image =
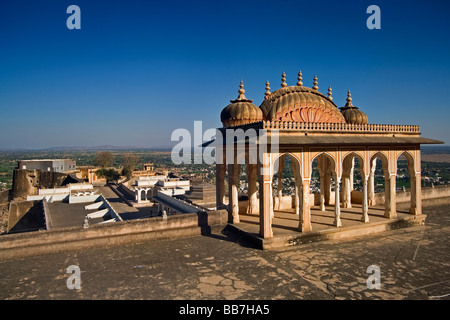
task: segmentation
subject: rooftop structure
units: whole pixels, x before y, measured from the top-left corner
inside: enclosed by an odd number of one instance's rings
[[[340,215],[340,207],[348,208],[352,206],[351,191],[352,176],[354,169],[354,158],[358,159],[363,185],[361,213],[361,223],[369,222],[368,209],[374,198],[374,174],[377,158],[381,159],[385,180],[385,202],[384,217],[388,219],[396,219],[396,185],[397,163],[399,156],[404,155],[408,161],[408,168],[411,178],[411,199],[410,214],[422,218],[421,191],[420,144],[437,144],[443,142],[421,137],[420,127],[415,125],[402,125],[370,124],[367,115],[352,103],[350,91],[348,91],[346,103],[341,109],[333,99],[331,86],[326,96],[319,91],[318,77],[314,76],[312,88],[303,86],[301,70],[298,74],[296,86],[288,86],[285,73],[282,74],[281,88],[270,92],[270,82],[266,82],[264,98],[260,106],[256,106],[244,96],[243,84],[241,80],[238,98],[222,110],[221,117],[223,128],[219,128],[225,138],[220,142],[216,142],[216,197],[217,207],[225,205],[225,172],[228,171],[229,200],[228,204],[229,222],[235,224],[240,223],[240,214],[259,215],[259,235],[263,238],[273,238],[272,221],[274,217],[274,201],[272,187],[274,174],[278,175],[278,182],[282,179],[283,164],[286,157],[291,157],[295,182],[295,191],[293,213],[298,221],[298,232],[305,233],[313,231],[311,221],[311,207],[316,205],[321,212],[332,206],[334,214],[334,226],[338,228],[342,226]],[[239,212],[238,190],[240,168],[242,163],[246,165],[248,184],[248,204],[246,212]],[[310,184],[312,177],[312,163],[315,159],[318,163],[320,182],[319,202],[316,204],[310,190]],[[244,137],[227,141],[226,129],[243,129],[245,133]],[[233,151],[234,159],[225,159],[230,147]],[[249,139],[250,128],[257,134],[256,139]],[[258,157],[251,158],[252,150],[257,150]],[[332,191],[332,179],[336,190]],[[257,192],[257,180],[260,186]],[[279,188],[279,197],[283,196]]]
[[[68,159],[36,159],[34,160],[18,160],[18,169],[29,170],[37,170],[39,169],[44,171],[65,173],[64,172],[76,171],[76,162],[72,160]]]

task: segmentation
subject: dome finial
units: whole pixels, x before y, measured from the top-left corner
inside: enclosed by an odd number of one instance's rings
[[[312,89],[317,90],[319,89],[317,85],[318,85],[318,81],[317,81],[318,79],[316,75],[314,77],[314,83],[313,81],[314,87],[313,85]]]
[[[353,107],[351,95],[350,90],[348,90],[348,93],[346,101],[347,101],[347,102],[345,106],[348,107]]]
[[[244,93],[245,93],[243,82],[241,79],[240,84],[240,89],[238,91],[239,95],[237,99],[235,100],[229,100],[234,103],[235,102],[245,102],[243,101],[249,102],[253,102],[253,100],[249,100],[245,97]]]
[[[328,89],[328,98],[331,102],[333,100],[332,95],[332,90],[331,85]]]
[[[284,71],[282,74],[282,80],[281,87],[283,87],[283,88],[287,86],[286,81],[286,75]]]
[[[238,100],[247,100],[244,94],[245,92],[243,82],[241,79],[240,84],[240,89],[238,91],[239,95],[237,99]]]
[[[266,90],[265,95],[265,99],[268,99],[271,94],[270,90],[270,86],[268,85],[270,85],[269,81],[266,82],[266,86],[265,88]]]
[[[303,86],[302,79],[302,74],[301,69],[298,74],[298,79],[297,86]]]

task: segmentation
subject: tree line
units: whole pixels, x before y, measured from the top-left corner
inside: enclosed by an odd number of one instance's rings
[[[117,172],[114,168],[109,168],[112,166],[114,159],[114,155],[110,152],[106,151],[102,151],[95,154],[93,161],[94,165],[102,168],[96,171],[97,176],[105,178],[108,182],[111,181],[116,181],[121,177],[119,176],[124,176],[128,179],[130,179],[134,170],[136,166],[139,161],[139,157],[132,153],[126,153],[121,155],[121,159],[122,169],[121,173]]]

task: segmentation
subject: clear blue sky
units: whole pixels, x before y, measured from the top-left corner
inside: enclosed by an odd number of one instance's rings
[[[237,98],[240,79],[244,81],[246,96],[259,106],[263,99],[265,83],[268,79],[273,92],[280,87],[282,71],[286,72],[288,85],[295,85],[298,70],[302,69],[304,85],[311,86],[314,75],[318,75],[320,91],[326,94],[328,86],[332,86],[334,101],[340,106],[344,106],[347,90],[351,90],[354,104],[367,113],[370,123],[421,125],[422,136],[450,142],[450,1],[382,1],[378,0],[310,1],[293,0],[273,1],[182,1],[118,0],[114,1],[56,0],[29,1],[19,0],[1,0],[0,8],[0,148],[43,148],[57,146],[87,146],[106,145],[148,147],[170,144],[171,131],[178,128],[192,129],[194,120],[202,120],[204,129],[221,126],[220,113],[230,100]],[[66,28],[67,6],[75,4],[81,8],[81,30],[70,30]],[[381,8],[381,30],[368,30],[366,8],[373,3]]]

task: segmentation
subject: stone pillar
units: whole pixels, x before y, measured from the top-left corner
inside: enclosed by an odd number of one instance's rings
[[[228,164],[229,190],[229,198],[228,215],[229,219],[228,219],[230,223],[239,223],[239,213],[238,192],[238,188],[240,168],[240,164]]]
[[[327,170],[327,171],[325,174],[325,192],[324,196],[325,200],[325,205],[330,205],[331,193],[331,171]]]
[[[338,173],[334,173],[335,181],[335,207],[334,211],[335,215],[334,226],[339,227],[343,226],[342,225],[340,217],[340,186],[339,188],[340,182],[340,177],[336,174]]]
[[[248,212],[249,214],[253,214],[257,212],[257,179],[257,165],[255,164],[248,164],[247,166],[248,188]]]
[[[224,203],[225,191],[225,178],[226,164],[216,164],[216,207],[218,208],[223,207]]]
[[[302,191],[301,212],[299,215],[299,231],[302,232],[311,232],[312,230],[311,219],[311,214],[309,202],[310,186],[310,180],[303,180],[302,183]]]
[[[386,218],[393,219],[397,217],[396,210],[396,175],[394,174],[389,174],[389,172],[388,172],[384,175],[390,175],[386,178],[385,176],[385,215],[384,215]]]
[[[300,215],[301,206],[300,199],[303,197],[301,196],[302,190],[302,185],[301,180],[300,169],[297,164],[295,159],[293,159],[292,162],[292,166],[294,174],[295,184],[294,205],[294,211],[296,215]]]
[[[272,222],[273,203],[272,202],[273,197],[272,190],[272,173],[270,159],[270,154],[264,153],[262,157],[261,162],[258,167],[259,185],[259,204],[260,226],[260,236],[264,238],[269,238],[273,237]]]
[[[418,215],[422,214],[421,188],[421,174],[420,172],[416,173],[410,171],[411,194],[411,204],[409,212],[414,215]]]
[[[375,200],[375,176],[376,162],[376,158],[370,162],[370,172],[368,182],[368,204],[369,206],[373,206],[376,205]]]
[[[354,190],[354,177],[355,161],[355,157],[353,157],[350,163],[351,164],[350,173],[349,171],[350,187],[350,192]],[[359,164],[360,166],[362,165],[360,164]]]
[[[365,222],[363,223],[367,223],[369,222],[368,209],[368,178],[370,178],[363,173],[365,172],[361,172],[361,174],[363,185],[363,189],[362,208],[362,216],[361,221]]]
[[[325,201],[326,195],[325,197],[326,191],[326,175],[324,171],[319,169],[320,181],[320,202],[319,206],[321,211],[325,211],[326,210],[325,205]]]
[[[280,210],[281,208],[282,194],[282,174],[284,167],[284,162],[285,156],[280,156],[278,160],[278,166],[277,179],[278,185],[277,189],[278,199],[278,203],[277,210]]]
[[[350,183],[351,185],[350,173],[348,172],[349,173],[345,173],[342,180],[342,185],[343,203],[343,207],[346,208],[351,208],[351,188]]]

